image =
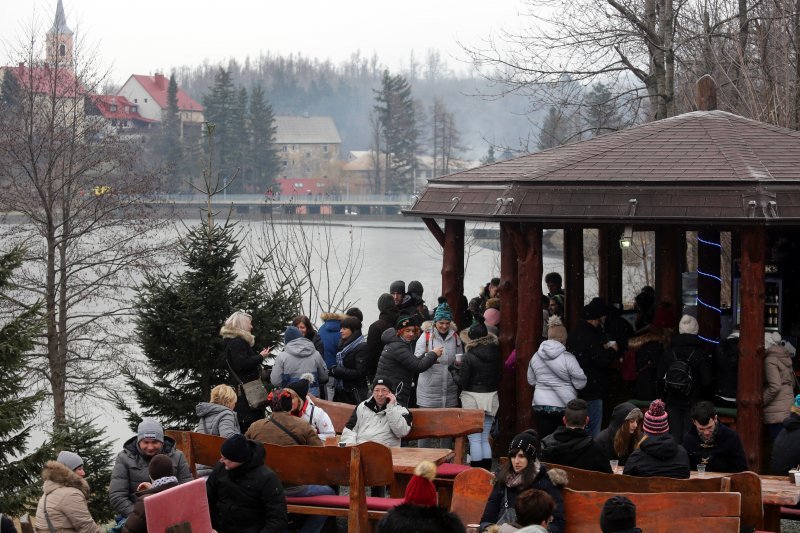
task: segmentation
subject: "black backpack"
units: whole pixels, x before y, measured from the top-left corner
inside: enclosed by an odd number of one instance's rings
[[[692,390],[693,382],[693,378],[691,368],[691,359],[694,354],[693,350],[686,361],[682,360],[673,351],[675,358],[668,366],[663,379],[665,392],[673,394],[677,396],[688,396]]]

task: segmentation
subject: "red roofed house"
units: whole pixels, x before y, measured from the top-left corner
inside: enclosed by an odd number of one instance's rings
[[[91,98],[97,113],[105,119],[107,132],[112,133],[128,135],[135,134],[140,134],[149,129],[159,121],[142,117],[138,110],[138,106],[132,103],[123,96],[111,95],[95,95]]]
[[[163,115],[168,106],[168,91],[169,79],[162,74],[155,74],[154,76],[140,75],[131,75],[117,94],[124,97],[138,107],[138,112],[143,118],[161,122]],[[177,99],[182,128],[182,135],[187,135],[189,129],[193,130],[193,134],[199,134],[200,127],[204,119],[202,105],[191,97],[182,89],[178,88]]]

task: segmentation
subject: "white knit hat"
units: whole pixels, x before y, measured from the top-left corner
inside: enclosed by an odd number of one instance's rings
[[[696,319],[690,315],[683,315],[679,323],[679,334],[692,334],[696,335],[699,331],[699,325]]]

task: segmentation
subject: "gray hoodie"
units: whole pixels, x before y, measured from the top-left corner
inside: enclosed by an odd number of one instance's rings
[[[309,393],[319,398],[319,385],[328,381],[327,369],[322,355],[318,353],[312,341],[301,337],[291,341],[285,346],[283,351],[277,354],[270,376],[271,384],[276,387],[285,387],[292,383],[300,380],[302,375],[306,373],[312,374],[314,380],[309,389]]]
[[[218,404],[206,402],[199,402],[196,407],[196,414],[199,418],[199,422],[195,428],[195,432],[216,435],[226,438],[232,435],[240,433],[240,428],[236,413],[227,407]],[[214,467],[199,464],[196,465],[198,476],[207,477],[211,472]]]

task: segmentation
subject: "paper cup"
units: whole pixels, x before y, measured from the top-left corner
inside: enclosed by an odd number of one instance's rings
[[[463,359],[464,354],[462,353],[456,353],[455,356],[455,362],[457,363],[461,363]]]
[[[790,470],[789,473],[790,482],[794,482],[797,486],[800,486],[800,476],[797,475],[799,471],[795,470]]]

